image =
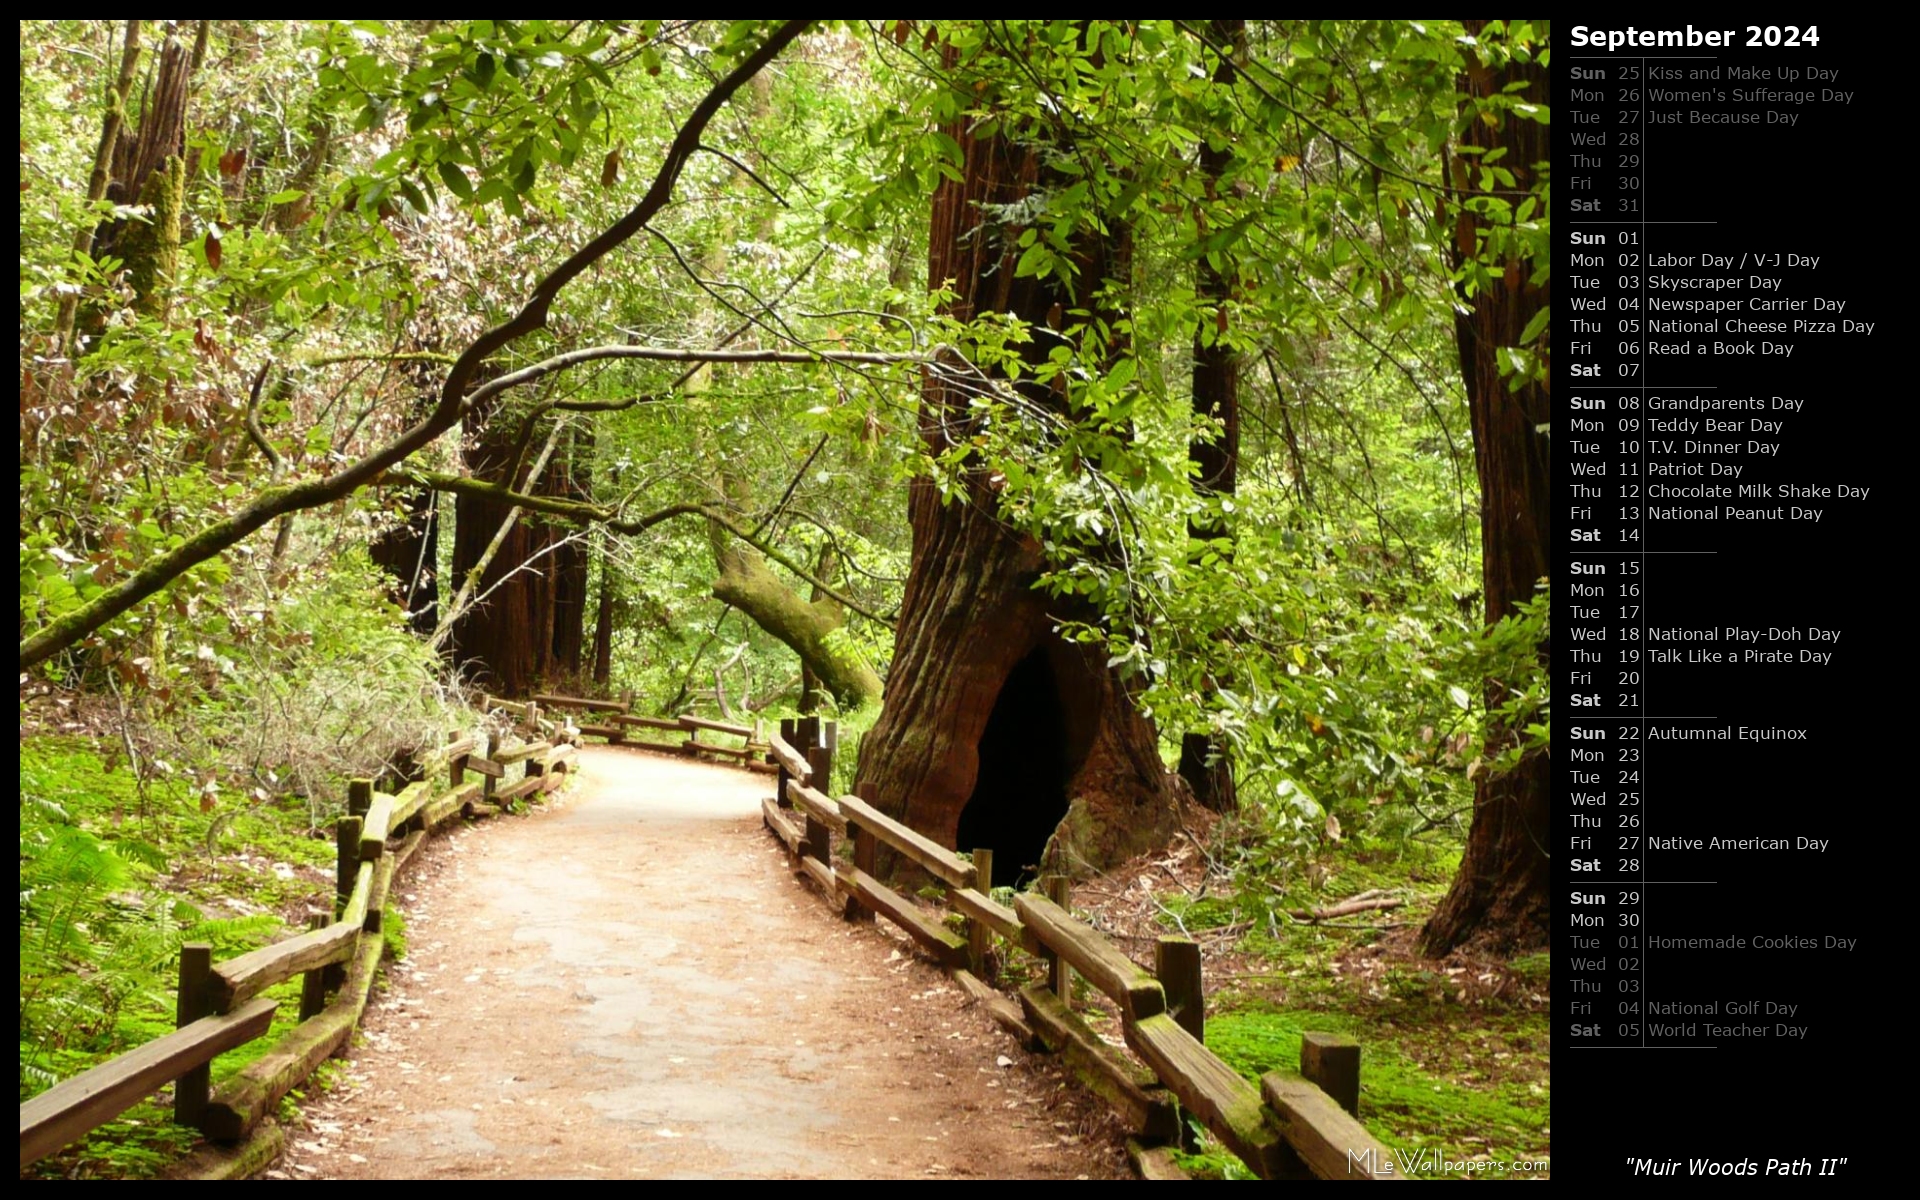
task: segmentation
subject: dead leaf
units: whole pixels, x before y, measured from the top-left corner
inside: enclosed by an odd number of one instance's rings
[[[245,148],[230,151],[222,155],[218,161],[220,173],[225,176],[232,177],[239,175],[244,168],[247,155]]]
[[[1336,843],[1342,840],[1342,832],[1340,824],[1334,814],[1330,813],[1326,816],[1325,829],[1325,834],[1328,840]]]
[[[621,165],[622,149],[616,145],[605,157],[600,177],[600,185],[604,188],[611,188],[618,179]]]

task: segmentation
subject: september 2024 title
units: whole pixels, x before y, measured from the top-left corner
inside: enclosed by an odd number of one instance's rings
[[[1681,29],[1642,29],[1635,27],[1620,29],[1596,29],[1585,26],[1575,26],[1572,31],[1572,46],[1601,48],[1611,52],[1627,49],[1689,48],[1746,46],[1751,47],[1817,47],[1821,41],[1817,26],[1744,26],[1744,38],[1742,29],[1701,29],[1688,25]]]

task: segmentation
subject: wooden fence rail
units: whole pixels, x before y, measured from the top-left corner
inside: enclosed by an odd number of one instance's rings
[[[193,943],[182,949],[177,1015],[180,1028],[51,1087],[20,1105],[21,1168],[82,1137],[172,1082],[177,1122],[196,1125],[210,1140],[232,1142],[248,1137],[280,1100],[347,1041],[361,1015],[385,945],[381,926],[393,877],[435,828],[459,815],[490,816],[510,797],[558,788],[576,753],[572,744],[543,735],[535,704],[511,709],[524,721],[530,738],[508,749],[455,733],[428,758],[435,772],[444,770],[445,791],[422,780],[391,794],[376,792],[370,780],[353,781],[346,814],[337,823],[337,895],[334,921],[216,965],[209,946]],[[297,976],[304,976],[300,1020],[274,1047],[215,1089],[209,1083],[209,1066],[219,1054],[258,1039],[269,1031],[278,1002],[259,993]],[[527,764],[522,781],[496,789],[500,759]],[[491,761],[474,754],[484,745],[495,757]],[[479,783],[464,780],[469,770],[482,775]]]
[[[1300,1073],[1271,1072],[1256,1086],[1204,1045],[1204,994],[1198,946],[1187,938],[1159,938],[1154,971],[1139,965],[1096,929],[1072,916],[1064,877],[1050,876],[1006,906],[992,897],[992,855],[985,849],[963,858],[854,796],[831,797],[826,788],[835,730],[810,719],[784,722],[767,747],[778,774],[778,792],[761,804],[764,824],[785,846],[796,872],[813,880],[831,904],[849,918],[883,916],[898,926],[1026,1047],[1055,1051],[1078,1078],[1115,1108],[1137,1136],[1129,1149],[1144,1176],[1180,1177],[1165,1148],[1181,1139],[1180,1111],[1194,1117],[1261,1178],[1391,1179],[1392,1154],[1356,1120],[1359,1091],[1359,1044],[1332,1034],[1309,1034],[1303,1041]],[[876,850],[882,844],[943,884],[944,899],[966,928],[964,934],[875,878]],[[1050,985],[1023,988],[1017,1004],[987,984],[995,937],[1048,962]],[[1114,1002],[1130,1055],[1098,1036],[1073,1010],[1071,976],[1076,973]],[[836,865],[831,839],[839,837],[842,853]]]
[[[628,691],[618,700],[602,700],[547,693],[535,694],[532,704],[584,714],[590,718],[574,726],[579,733],[603,738],[611,744],[625,744],[629,728],[686,733],[686,739],[676,748],[691,756],[705,754],[725,757],[748,769],[771,774],[777,772],[777,765],[767,760],[770,749],[753,726],[686,715],[675,717],[654,717],[631,713],[633,695]],[[737,747],[700,740],[702,731],[741,738],[744,744]],[[510,710],[523,710],[528,706],[488,697],[490,705]]]

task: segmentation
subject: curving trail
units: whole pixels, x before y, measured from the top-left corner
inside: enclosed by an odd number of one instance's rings
[[[789,875],[784,854],[760,826],[757,801],[771,788],[766,778],[628,749],[586,747],[576,791],[551,808],[458,831],[424,849],[399,898],[409,922],[409,954],[391,972],[332,1093],[311,1102],[272,1178],[1117,1177],[1126,1174],[1100,1112],[1059,1081],[1050,1064],[1029,1061],[944,979],[883,930],[843,923]]]

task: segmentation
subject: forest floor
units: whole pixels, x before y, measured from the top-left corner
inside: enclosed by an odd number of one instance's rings
[[[310,1097],[271,1178],[682,1177],[1123,1177],[1127,1172],[1109,1116],[1046,1061],[1022,1054],[940,974],[880,926],[843,924],[795,880],[757,813],[768,779],[626,749],[585,748],[581,785],[557,805],[430,842],[399,891],[410,940],[329,1093]]]

